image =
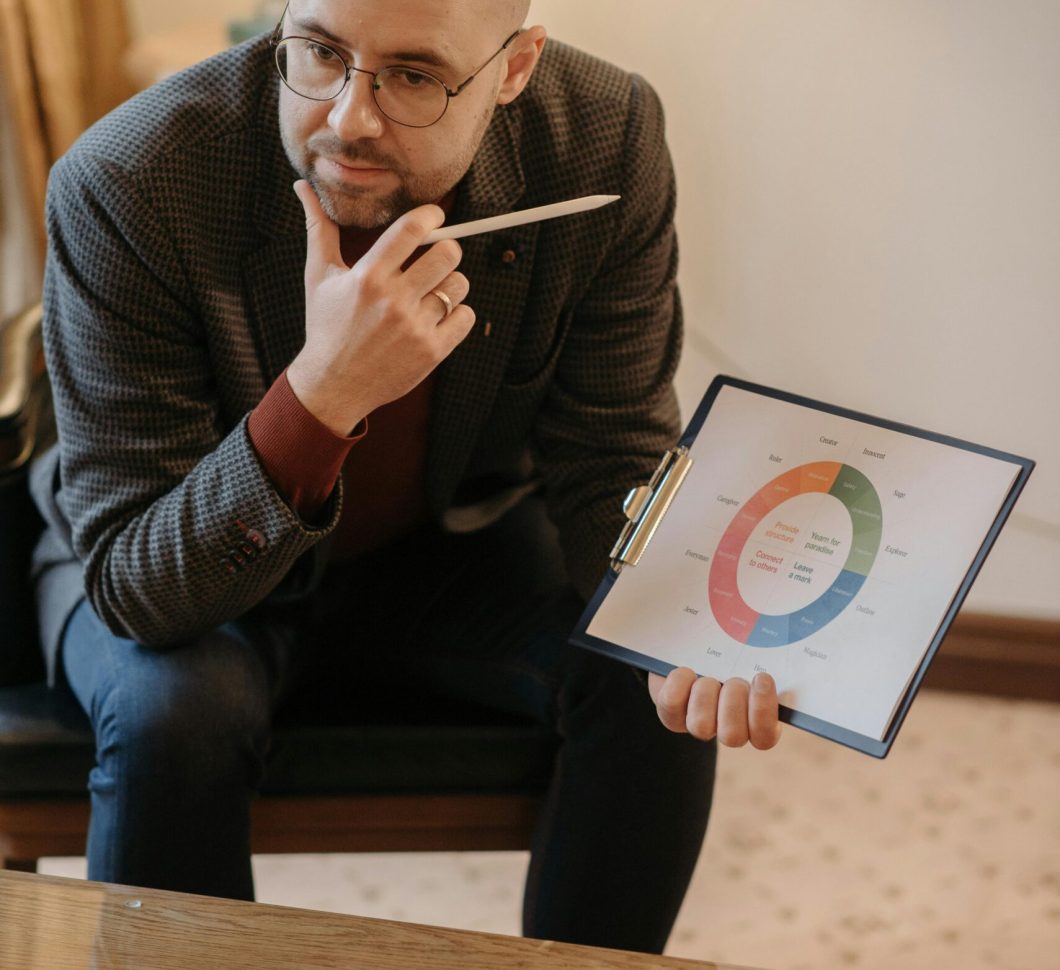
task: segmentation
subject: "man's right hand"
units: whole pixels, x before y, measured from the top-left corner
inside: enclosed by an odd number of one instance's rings
[[[415,208],[396,220],[352,269],[342,259],[339,227],[324,213],[309,183],[299,180],[294,187],[306,213],[307,255],[305,274],[306,302],[306,342],[286,372],[292,389],[303,405],[335,433],[345,437],[369,412],[408,393],[432,372],[469,333],[475,321],[474,311],[462,303],[469,290],[468,278],[455,271],[463,252],[453,240],[440,241],[403,269],[426,236],[445,221],[443,210],[431,204]],[[454,307],[450,314],[434,290],[445,292]]]

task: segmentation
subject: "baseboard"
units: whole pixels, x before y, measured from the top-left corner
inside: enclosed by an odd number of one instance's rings
[[[961,613],[952,626],[925,678],[924,686],[930,688],[1060,702],[1060,620],[1047,620],[979,613]]]

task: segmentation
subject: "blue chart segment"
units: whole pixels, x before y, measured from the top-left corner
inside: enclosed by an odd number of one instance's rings
[[[853,601],[868,576],[878,552],[882,534],[882,510],[878,494],[869,479],[854,467],[836,462],[816,462],[800,466],[774,478],[740,508],[724,533],[713,559],[709,579],[709,599],[715,619],[728,635],[749,646],[770,648],[794,643],[815,633],[841,614]],[[745,550],[755,528],[768,515],[790,499],[811,493],[824,493],[841,502],[850,517],[852,535],[844,566],[826,590],[805,607],[780,615],[760,613],[747,604],[739,590],[738,575],[741,563],[747,561]],[[781,576],[785,557],[793,554],[785,549],[784,555],[763,557],[777,564],[767,568]],[[817,552],[831,554],[831,550],[807,541],[800,548],[803,554]]]

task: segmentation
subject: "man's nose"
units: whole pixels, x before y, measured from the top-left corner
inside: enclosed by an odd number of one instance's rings
[[[328,117],[329,126],[345,141],[354,141],[360,138],[375,138],[382,134],[384,126],[384,118],[376,103],[372,86],[375,80],[370,74],[354,71],[347,85],[335,101]]]

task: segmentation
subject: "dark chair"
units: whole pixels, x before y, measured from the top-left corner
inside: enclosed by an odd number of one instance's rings
[[[329,705],[316,696],[289,705],[277,726],[266,785],[253,810],[253,851],[263,853],[492,849],[526,849],[555,756],[556,738],[536,724],[486,710],[425,701],[404,705],[416,718],[396,724],[385,703]],[[94,762],[94,740],[82,711],[66,692],[48,690],[43,681],[28,579],[28,557],[42,524],[29,499],[25,477],[31,457],[48,439],[50,401],[40,344],[40,308],[0,323],[0,618],[0,868],[34,871],[39,857],[83,854],[88,817],[87,774]]]

